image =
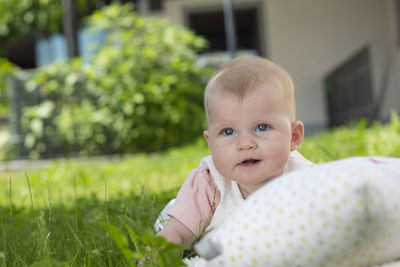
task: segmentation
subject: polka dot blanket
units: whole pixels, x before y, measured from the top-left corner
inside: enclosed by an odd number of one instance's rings
[[[272,181],[252,194],[223,224],[208,234],[194,246],[200,257],[194,261],[188,261],[189,266],[257,266],[292,267],[341,266],[345,267],[372,266],[400,260],[400,159],[380,157],[357,157],[327,163],[289,173]]]

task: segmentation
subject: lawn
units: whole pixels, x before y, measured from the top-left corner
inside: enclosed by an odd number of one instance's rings
[[[137,259],[149,254],[157,262],[157,266],[173,266],[179,264],[182,254],[188,252],[154,237],[152,226],[160,210],[174,196],[187,175],[208,152],[204,141],[200,140],[194,144],[181,148],[171,149],[164,153],[129,155],[117,157],[67,159],[53,160],[46,169],[9,172],[0,172],[0,266],[133,266]],[[366,121],[306,138],[299,151],[309,159],[317,163],[353,156],[361,156],[374,155],[400,157],[400,122],[398,116],[394,116],[389,124],[374,124],[367,127]],[[126,261],[132,257],[135,261]]]
[[[129,156],[54,160],[44,169],[0,173],[0,266],[29,266],[34,263],[38,266],[115,266],[126,266],[127,262],[107,231],[114,231],[108,227],[116,225],[121,229],[123,224],[128,224],[145,242],[138,244],[146,247],[151,242],[157,242],[152,233],[152,226],[159,212],[168,200],[174,197],[179,187],[189,172],[208,151],[203,140],[196,143],[179,149],[170,149],[167,153],[133,155]],[[164,266],[171,266],[167,258]],[[105,226],[101,223],[110,224]]]

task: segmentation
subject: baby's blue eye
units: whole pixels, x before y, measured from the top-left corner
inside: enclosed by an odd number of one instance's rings
[[[228,136],[232,135],[236,132],[231,128],[226,128],[222,130],[222,134]]]
[[[256,131],[266,131],[270,129],[270,126],[266,124],[259,124],[258,126],[257,124]]]

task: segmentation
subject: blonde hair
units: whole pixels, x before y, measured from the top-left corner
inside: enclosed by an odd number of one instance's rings
[[[248,94],[256,90],[258,90],[267,83],[275,82],[279,84],[278,89],[283,90],[283,95],[293,110],[294,121],[295,119],[295,102],[294,87],[292,79],[289,73],[281,67],[266,58],[246,56],[236,58],[224,65],[212,76],[205,89],[204,96],[204,105],[208,124],[210,121],[210,101],[217,93],[224,92],[229,92],[235,94],[241,99]]]

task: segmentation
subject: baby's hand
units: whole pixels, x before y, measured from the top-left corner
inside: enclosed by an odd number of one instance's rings
[[[173,217],[171,217],[169,221],[163,229],[163,230],[156,235],[166,238],[169,242],[181,245],[190,246],[195,240],[195,234],[183,224],[179,221]]]

